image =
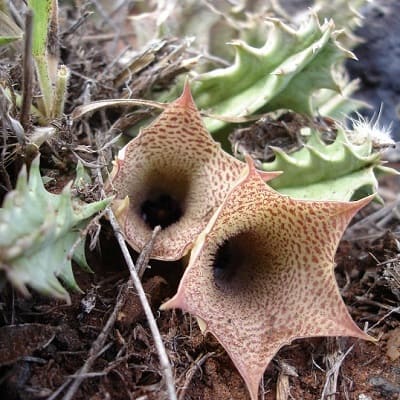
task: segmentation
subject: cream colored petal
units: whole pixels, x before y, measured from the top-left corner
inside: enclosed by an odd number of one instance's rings
[[[209,220],[245,167],[245,163],[241,162],[222,150],[219,143],[215,142],[206,130],[191,95],[189,86],[186,85],[181,97],[169,105],[159,117],[148,127],[142,130],[139,135],[120,151],[111,174],[111,180],[107,185],[107,191],[116,194],[114,209],[119,211],[119,221],[127,241],[136,251],[140,251],[149,239],[154,226],[161,222],[163,228],[157,237],[151,258],[165,260],[173,260],[180,259],[189,251],[195,238],[204,228]],[[128,196],[129,200],[129,208],[122,213],[119,207],[120,201]],[[271,179],[278,173],[262,173],[263,179]]]
[[[371,197],[355,202],[324,202],[295,200],[279,194],[265,184],[250,162],[247,172],[232,189],[195,244],[190,260],[175,297],[163,305],[162,309],[176,307],[181,308],[199,317],[205,322],[208,331],[215,335],[228,353],[248,386],[252,399],[257,399],[258,387],[265,368],[280,348],[297,338],[320,336],[351,336],[364,339],[372,339],[360,330],[351,318],[340,295],[334,275],[334,256],[340,239],[353,214],[370,201]]]

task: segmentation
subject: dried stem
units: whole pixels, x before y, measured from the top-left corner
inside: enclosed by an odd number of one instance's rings
[[[92,345],[87,359],[82,367],[75,374],[71,375],[68,379],[62,386],[63,390],[73,379],[73,381],[63,398],[63,400],[71,400],[75,394],[83,380],[89,378],[104,375],[104,370],[100,375],[96,372],[89,372],[91,369],[95,361],[104,351],[105,342],[116,321],[117,317],[126,301],[133,279],[131,278],[128,282],[122,285],[119,291],[114,309],[101,332]],[[147,265],[149,258],[156,235],[160,229],[159,227],[155,227],[152,237],[144,247],[140,255],[138,260],[141,260],[141,266]],[[62,392],[61,387],[47,400],[53,400]],[[175,400],[171,395],[170,399]]]
[[[29,126],[30,120],[30,112],[32,101],[33,73],[32,48],[33,17],[33,13],[32,10],[28,9],[25,16],[25,28],[24,43],[23,66],[22,100],[21,112],[20,119],[21,124],[26,132]]]
[[[155,344],[158,353],[160,364],[166,383],[169,400],[177,400],[173,375],[170,363],[156,322],[142,285],[134,264],[115,216],[111,208],[108,205],[107,212],[109,220],[126,262],[128,266],[131,277],[148,322]],[[99,168],[98,170],[98,177],[101,189],[105,186]],[[102,195],[105,197],[104,189]]]
[[[204,354],[200,354],[186,373],[186,377],[183,386],[181,387],[179,396],[178,400],[184,400],[186,395],[187,390],[193,377],[196,372],[196,371],[200,370],[202,366],[207,359],[216,355],[216,353],[214,352]]]
[[[325,358],[325,361],[328,368],[326,374],[326,379],[322,394],[321,395],[321,400],[335,400],[336,398],[337,386],[339,374],[340,369],[343,362],[347,356],[352,350],[354,346],[353,344],[345,353],[343,353],[337,338],[328,338],[327,341],[328,349],[328,353]]]
[[[151,252],[154,246],[154,243],[157,236],[161,229],[161,227],[160,226],[156,226],[153,231],[150,239],[143,248],[137,260],[136,264],[136,268],[139,278],[142,279],[142,277],[148,265],[148,264],[150,257]]]
[[[278,377],[276,385],[276,400],[286,400],[292,397],[290,393],[290,382],[289,377],[299,377],[294,367],[283,361],[279,359],[278,362],[280,371]]]

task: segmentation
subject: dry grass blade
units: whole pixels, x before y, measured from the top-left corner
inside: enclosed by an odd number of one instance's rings
[[[78,119],[90,112],[93,112],[104,108],[111,107],[125,107],[146,106],[161,109],[165,109],[166,104],[158,102],[148,100],[134,99],[115,99],[111,100],[102,100],[91,102],[93,103],[83,105],[79,107],[75,108],[70,117],[74,120]]]
[[[327,366],[326,379],[324,387],[321,396],[321,400],[336,400],[338,378],[339,376],[340,368],[344,360],[347,356],[352,350],[354,346],[351,346],[343,355],[340,344],[339,339],[335,338],[327,338],[327,353],[325,357],[325,361]]]
[[[289,377],[299,377],[294,367],[281,360],[278,361],[280,369],[280,372],[278,376],[276,392],[276,400],[287,400],[292,397],[290,393],[290,386]]]

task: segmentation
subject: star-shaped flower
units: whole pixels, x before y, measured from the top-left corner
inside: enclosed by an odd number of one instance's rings
[[[297,200],[280,194],[265,184],[252,164],[248,159],[248,166],[197,240],[193,248],[188,267],[184,274],[176,295],[161,308],[180,308],[199,317],[205,330],[213,334],[225,348],[245,381],[253,400],[257,399],[259,383],[268,364],[280,348],[297,338],[324,336],[351,336],[363,339],[371,339],[353,322],[340,295],[334,274],[334,256],[340,239],[353,214],[370,201],[371,196],[355,202],[311,201]]]
[[[130,142],[119,152],[107,188],[107,192],[116,196],[112,205],[127,241],[136,251],[140,251],[148,241],[155,226],[160,225],[162,229],[156,239],[151,257],[163,260],[176,260],[182,258],[190,249],[197,235],[202,231],[217,208],[221,204],[232,185],[238,179],[245,164],[222,150],[220,144],[214,141],[205,128],[200,114],[193,101],[188,83],[186,84],[182,96],[167,106],[161,115],[148,127],[142,130],[137,137]],[[260,172],[265,180],[275,177],[278,173]]]

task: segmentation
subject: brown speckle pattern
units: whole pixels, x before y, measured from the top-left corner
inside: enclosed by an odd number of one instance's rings
[[[114,210],[118,210],[117,217],[127,241],[136,251],[140,251],[151,236],[151,230],[142,217],[140,207],[152,191],[166,192],[178,200],[182,209],[182,217],[176,222],[162,230],[157,237],[151,258],[164,260],[175,260],[181,258],[189,251],[195,238],[205,226],[217,208],[221,204],[233,183],[240,176],[245,164],[221,150],[220,145],[214,141],[205,128],[191,96],[189,87],[187,84],[181,97],[169,105],[159,117],[148,127],[142,130],[139,135],[121,150],[111,174],[111,181],[107,186],[107,191],[116,196],[113,206]],[[127,195],[129,199],[129,208],[121,210],[121,202]],[[265,179],[272,178],[275,174],[264,174]]]
[[[161,308],[179,307],[201,318],[207,325],[207,330],[217,337],[232,359],[247,384],[253,400],[257,399],[259,383],[267,365],[282,346],[297,338],[320,336],[351,336],[368,339],[352,320],[340,295],[334,275],[334,256],[339,241],[352,216],[371,199],[367,198],[356,202],[329,202],[296,200],[279,194],[265,184],[249,161],[248,173],[238,181],[194,245],[188,267],[182,279],[177,294]],[[213,272],[213,261],[218,248],[223,242],[229,239],[233,240],[236,253],[240,255],[240,269],[225,286],[217,283]]]

